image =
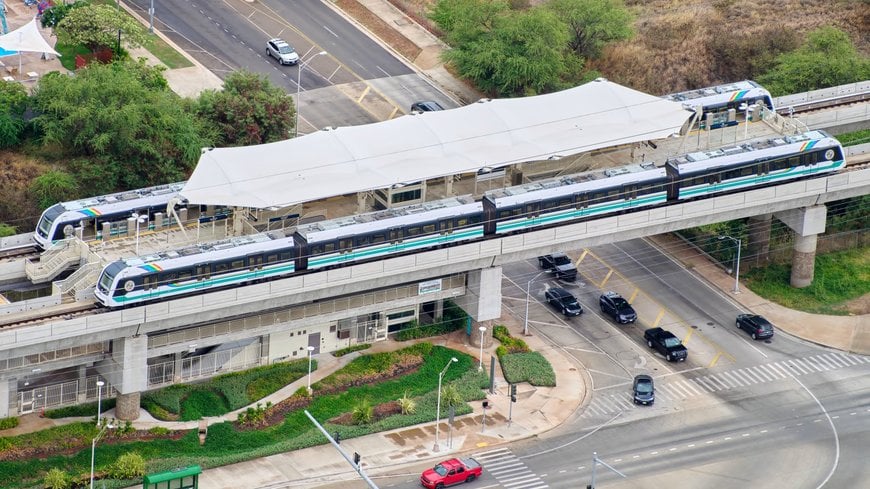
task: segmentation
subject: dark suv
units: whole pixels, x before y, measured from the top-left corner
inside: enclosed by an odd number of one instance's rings
[[[630,304],[620,295],[614,292],[606,292],[599,297],[600,308],[602,312],[611,316],[616,323],[623,324],[634,323],[637,319],[637,314]]]
[[[419,101],[412,104],[410,108],[410,112],[418,112],[439,111],[444,109],[439,103],[432,101]]]
[[[774,331],[772,324],[760,315],[744,314],[739,314],[736,319],[736,326],[748,332],[753,339],[763,339],[772,338]]]
[[[633,400],[635,404],[652,405],[655,399],[654,390],[654,380],[648,375],[641,374],[635,377],[633,383]]]
[[[557,287],[548,289],[545,293],[545,297],[548,303],[558,309],[564,316],[578,316],[583,312],[582,307],[574,296],[566,290],[562,288]]]

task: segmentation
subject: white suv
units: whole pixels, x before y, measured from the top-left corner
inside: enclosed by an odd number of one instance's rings
[[[267,41],[267,47],[266,51],[268,56],[274,57],[283,65],[294,65],[299,63],[299,57],[291,45],[279,38],[275,38]]]

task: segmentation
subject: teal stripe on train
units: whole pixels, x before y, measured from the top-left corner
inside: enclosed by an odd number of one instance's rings
[[[646,206],[659,203],[664,203],[666,200],[666,193],[663,192],[655,194],[651,194],[642,198],[596,205],[580,209],[572,209],[564,211],[556,212],[532,218],[523,218],[511,221],[501,222],[497,224],[496,232],[500,233],[514,231],[519,229],[532,228],[548,224],[556,223],[599,214]]]
[[[691,198],[710,193],[719,193],[725,191],[732,190],[749,185],[756,185],[774,182],[785,179],[788,180],[794,180],[804,176],[814,175],[820,173],[825,173],[839,169],[845,166],[845,160],[838,160],[817,168],[806,168],[799,171],[793,168],[763,176],[754,175],[743,179],[732,180],[725,183],[712,184],[708,184],[680,189],[680,199],[687,198]]]
[[[385,243],[381,246],[365,248],[342,254],[323,255],[309,259],[308,268],[310,270],[345,262],[350,262],[400,252],[452,243],[458,241],[463,241],[484,236],[482,225],[458,232],[442,235],[432,235],[410,241],[395,244],[391,243]]]

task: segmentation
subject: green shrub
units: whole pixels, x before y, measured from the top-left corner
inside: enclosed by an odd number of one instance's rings
[[[400,404],[401,413],[405,415],[412,414],[416,411],[416,401],[409,397],[408,391],[406,391],[403,396],[396,401]]]
[[[70,417],[83,417],[87,416],[96,417],[98,406],[96,401],[49,410],[45,411],[44,416],[47,418],[56,419]],[[101,400],[100,407],[101,412],[105,412],[114,408],[116,403],[116,398],[106,398]]]
[[[219,416],[229,411],[226,401],[217,393],[211,390],[199,389],[191,392],[183,401],[181,407],[181,419],[185,421],[197,420],[209,416]]]
[[[108,473],[109,478],[124,480],[143,477],[145,473],[145,460],[143,456],[136,452],[123,453],[109,468]]]
[[[55,467],[49,470],[44,479],[44,485],[46,489],[66,489],[70,487],[72,483],[70,476],[64,471]]]
[[[516,338],[511,336],[509,330],[505,327],[501,325],[496,325],[493,330],[493,337],[501,342],[503,344],[496,348],[496,356],[500,359],[505,355],[509,354],[530,352],[531,350],[526,343],[522,339]]]
[[[374,418],[374,409],[371,403],[368,399],[363,399],[355,405],[352,411],[352,418],[355,424],[370,424]]]
[[[19,425],[19,417],[8,417],[0,419],[0,430],[4,430],[14,428]]]
[[[464,328],[467,323],[468,314],[457,305],[451,301],[445,301],[442,320],[438,323],[422,326],[416,321],[410,322],[408,326],[395,334],[396,341],[404,341],[441,335],[455,331]]]
[[[536,386],[556,386],[555,374],[551,365],[539,352],[527,352],[525,353],[519,353],[507,354],[500,358],[500,361],[505,379],[510,383],[527,382]]]
[[[367,349],[371,347],[371,344],[366,343],[362,344],[358,344],[354,345],[341,349],[332,352],[333,357],[341,357],[350,353]]]
[[[171,432],[168,428],[160,426],[156,426],[149,429],[148,432],[153,435],[158,436],[163,436],[167,435]]]

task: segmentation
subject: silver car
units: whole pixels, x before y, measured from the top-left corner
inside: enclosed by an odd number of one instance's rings
[[[275,58],[283,65],[294,65],[298,64],[300,59],[294,48],[285,41],[279,38],[275,38],[267,41],[267,55]]]

